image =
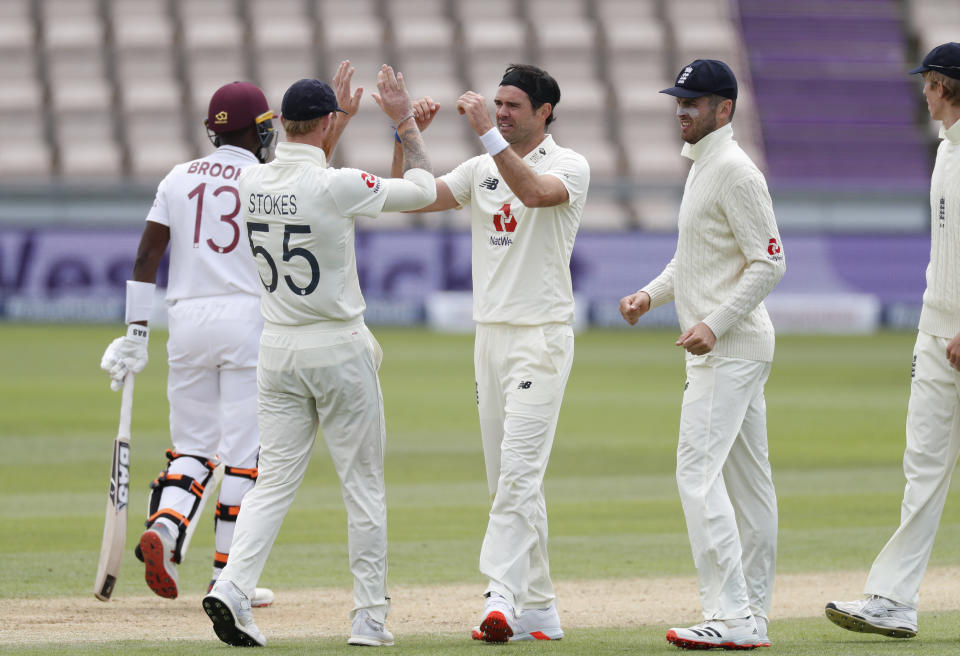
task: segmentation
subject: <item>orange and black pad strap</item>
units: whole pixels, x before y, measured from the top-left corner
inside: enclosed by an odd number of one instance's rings
[[[202,456],[180,453],[172,449],[166,449],[165,455],[170,463],[177,459],[183,457],[191,458],[203,464],[209,471],[213,471],[216,465],[207,458]]]
[[[256,480],[258,476],[258,468],[238,468],[229,466],[225,466],[224,475],[234,476],[242,478],[247,478],[252,480]]]
[[[151,526],[156,520],[162,517],[169,519],[176,523],[185,527],[189,526],[190,519],[179,513],[169,508],[164,508],[157,511],[148,517],[146,524],[147,527]]]
[[[149,486],[154,489],[169,486],[177,487],[189,492],[198,498],[203,496],[204,486],[198,482],[193,478],[183,474],[171,473],[164,471]]]
[[[239,505],[232,506],[223,504],[218,501],[216,511],[216,516],[217,520],[235,522],[239,513],[240,509]]]

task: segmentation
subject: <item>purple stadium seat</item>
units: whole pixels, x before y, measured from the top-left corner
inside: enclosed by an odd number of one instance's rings
[[[840,188],[850,186],[884,189],[924,189],[929,183],[931,155],[922,123],[923,107],[917,85],[908,78],[905,29],[899,3],[889,0],[810,0],[800,3],[787,0],[739,0],[741,28],[748,51],[755,92],[763,127],[771,185],[798,188]]]

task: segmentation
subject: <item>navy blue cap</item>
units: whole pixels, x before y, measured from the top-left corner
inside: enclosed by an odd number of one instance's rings
[[[296,121],[305,121],[324,116],[335,111],[346,112],[339,107],[335,93],[329,85],[318,79],[301,79],[291,85],[284,94],[281,105],[281,114],[284,119]]]
[[[932,49],[924,58],[920,66],[909,71],[910,75],[929,71],[934,71],[955,79],[960,79],[960,43],[954,42],[948,42]]]
[[[694,98],[714,94],[731,99],[737,99],[737,83],[734,73],[727,64],[718,60],[708,60],[698,59],[683,68],[676,80],[675,86],[659,92],[677,97]]]

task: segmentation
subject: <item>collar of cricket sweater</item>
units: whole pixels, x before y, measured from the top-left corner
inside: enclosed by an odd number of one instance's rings
[[[325,152],[320,148],[307,144],[301,143],[283,142],[277,145],[276,152],[276,160],[283,163],[310,163],[324,168],[327,166]]]
[[[958,120],[948,129],[941,125],[940,133],[939,135],[941,139],[946,139],[953,144],[960,143],[960,120]]]
[[[697,143],[693,144],[686,143],[681,151],[681,155],[690,159],[696,161],[718,150],[733,139],[733,131],[732,124],[729,123],[702,137]]]

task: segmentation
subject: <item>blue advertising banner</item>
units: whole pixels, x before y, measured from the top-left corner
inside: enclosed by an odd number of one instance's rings
[[[767,303],[773,315],[802,318],[804,330],[817,329],[818,307],[822,306],[824,322],[838,322],[838,309],[861,307],[858,326],[870,312],[896,327],[913,328],[924,287],[924,271],[929,255],[929,235],[913,233],[904,235],[785,235],[783,241],[788,271]],[[123,315],[124,285],[131,273],[140,233],[139,228],[51,228],[9,229],[0,234],[0,315],[9,320],[46,321],[119,321]],[[356,243],[359,276],[367,302],[369,323],[422,323],[428,299],[437,292],[469,292],[471,288],[470,235],[464,231],[358,231]],[[591,324],[620,326],[617,301],[655,277],[673,256],[676,235],[637,232],[621,233],[585,233],[579,234],[571,263],[574,288],[579,300],[586,303]],[[646,321],[647,325],[675,325],[675,315],[671,305]],[[161,289],[166,283],[166,267],[164,263],[158,282]]]

